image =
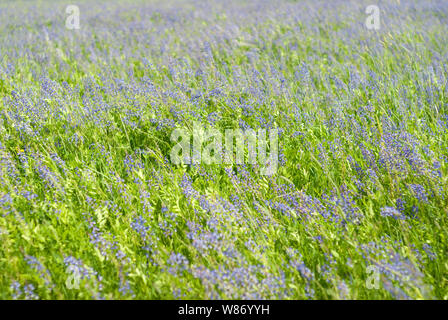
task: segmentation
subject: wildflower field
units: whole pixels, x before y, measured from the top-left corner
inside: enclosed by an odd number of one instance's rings
[[[442,0],[301,0],[257,1],[215,0],[111,1],[61,0],[21,1],[1,0],[0,5],[0,299],[448,299],[448,1]],[[277,130],[276,171],[262,175],[259,163],[174,163],[172,157],[173,131],[180,129],[194,136],[194,125],[204,129]],[[367,6],[379,7],[379,28],[369,28]]]

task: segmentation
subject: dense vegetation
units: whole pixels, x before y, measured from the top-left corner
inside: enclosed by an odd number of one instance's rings
[[[230,299],[448,299],[448,87],[448,1],[375,1],[380,9],[381,29],[367,30],[365,8],[374,1],[227,1],[4,1],[0,7],[0,296],[4,299]],[[174,165],[170,159],[171,133],[176,127],[191,131],[194,122],[222,130],[229,128],[279,128],[279,168],[273,176],[260,175],[257,165]],[[80,30],[66,29],[66,5],[80,6]],[[375,271],[380,277],[375,288]]]

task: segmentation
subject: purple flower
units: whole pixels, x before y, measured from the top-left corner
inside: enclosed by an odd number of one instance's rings
[[[407,218],[402,213],[395,208],[393,207],[383,207],[380,212],[381,216],[386,217],[391,217],[395,219],[401,220],[405,220]]]
[[[168,272],[173,275],[177,275],[185,270],[187,270],[189,262],[188,261],[186,257],[179,253],[171,253],[171,254],[167,262],[168,267],[169,265]]]
[[[423,186],[418,184],[410,184],[409,186],[415,197],[420,201],[428,203],[428,195]]]

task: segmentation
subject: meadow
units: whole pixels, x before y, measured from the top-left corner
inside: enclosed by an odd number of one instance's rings
[[[443,0],[302,0],[292,1],[180,0],[16,1],[0,0],[0,299],[448,299],[448,2]],[[278,169],[271,175],[260,174],[258,163],[174,163],[169,155],[174,145],[172,131],[180,128],[192,133],[194,123],[223,132],[227,129],[278,129]],[[368,29],[366,7],[375,4],[380,10],[380,29]],[[67,5],[79,7],[79,28],[67,28]]]

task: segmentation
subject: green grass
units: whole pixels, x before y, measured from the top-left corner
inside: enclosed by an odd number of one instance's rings
[[[81,30],[65,30],[65,1],[0,3],[0,54],[0,299],[36,297],[23,291],[31,285],[39,299],[248,299],[448,299],[448,245],[448,147],[447,34],[447,6],[442,3],[381,1],[382,29],[373,32],[365,28],[364,2],[336,1],[326,8],[323,1],[265,2],[266,10],[256,9],[252,2],[209,3],[195,9],[190,1],[149,2],[138,1],[80,2]],[[194,120],[206,124],[213,111],[217,117],[213,127],[223,130],[247,125],[255,129],[267,124],[280,129],[281,165],[273,176],[264,176],[252,165],[172,165],[170,134],[174,128],[192,129]],[[79,259],[89,276],[80,280],[78,289],[66,286],[75,262],[63,262],[68,257]],[[380,270],[378,289],[368,289],[371,264]],[[398,207],[405,220],[380,215],[384,207]],[[186,260],[176,265],[169,258],[180,253]],[[30,264],[29,256],[38,260],[41,266]],[[414,191],[417,184],[424,192]],[[212,94],[219,87],[221,94]]]

